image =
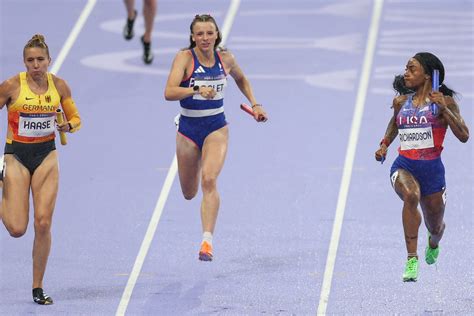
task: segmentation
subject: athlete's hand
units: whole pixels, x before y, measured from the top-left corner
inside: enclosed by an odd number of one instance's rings
[[[442,110],[447,107],[447,100],[443,94],[442,92],[436,91],[431,91],[428,96],[429,100],[433,103],[437,104],[440,110]]]
[[[387,153],[388,148],[387,147],[385,144],[381,144],[380,148],[375,152],[375,158],[378,162],[379,161],[385,160]]]
[[[211,87],[209,87],[201,86],[199,90],[200,95],[204,98],[209,100],[214,98],[216,94],[216,91]]]
[[[254,113],[254,119],[258,122],[266,122],[268,119],[268,117],[262,105],[258,104],[257,104],[253,106],[252,109]]]
[[[68,122],[67,121],[61,124],[58,124],[57,122],[57,130],[60,132],[69,132],[70,130],[70,126]]]

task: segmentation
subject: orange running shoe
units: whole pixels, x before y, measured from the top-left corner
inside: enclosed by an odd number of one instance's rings
[[[212,251],[212,247],[208,242],[204,241],[203,241],[201,245],[201,248],[199,252],[199,260],[204,261],[212,261],[213,257]]]

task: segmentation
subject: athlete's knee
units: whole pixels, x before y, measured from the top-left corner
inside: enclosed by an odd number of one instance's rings
[[[39,234],[49,233],[51,228],[51,221],[49,218],[43,217],[39,217],[41,218],[36,218],[34,223],[35,231],[38,235]]]
[[[408,204],[413,205],[418,205],[420,198],[420,194],[418,190],[405,190],[407,191],[403,193],[403,201]]]
[[[196,184],[181,186],[182,192],[183,195],[186,200],[191,200],[197,195],[198,189],[198,183],[194,183]]]
[[[430,229],[430,233],[433,235],[437,235],[441,234],[444,230],[445,229],[445,225],[443,222],[442,224],[438,224],[431,227]]]
[[[209,192],[215,190],[217,185],[217,179],[215,176],[203,175],[201,180],[201,184],[203,192]]]
[[[147,6],[154,6],[156,2],[156,0],[144,0],[144,5]]]
[[[192,192],[189,192],[183,191],[183,195],[186,200],[191,200],[196,196],[197,192],[197,190],[196,190]]]
[[[23,236],[26,232],[26,227],[12,225],[8,225],[8,224],[4,222],[5,226],[11,237],[15,238],[19,238]]]

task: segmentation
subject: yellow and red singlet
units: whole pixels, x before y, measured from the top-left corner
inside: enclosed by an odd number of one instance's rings
[[[20,92],[18,97],[13,103],[8,106],[8,128],[7,143],[12,143],[12,141],[27,143],[39,143],[55,139],[55,123],[56,111],[60,105],[60,96],[54,84],[51,73],[47,73],[48,89],[44,94],[39,95],[32,92],[27,83],[26,72],[19,73],[20,83]]]

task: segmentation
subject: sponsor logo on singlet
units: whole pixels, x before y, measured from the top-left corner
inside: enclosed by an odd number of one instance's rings
[[[200,66],[193,72],[196,73],[205,73],[205,71],[203,67],[201,66]]]
[[[414,115],[410,116],[399,116],[398,120],[398,125],[408,125],[427,124],[428,122],[428,120],[426,116],[422,115],[423,116],[417,116]]]
[[[20,113],[19,116],[18,135],[25,137],[42,137],[47,136],[54,133],[55,127],[55,113]]]

